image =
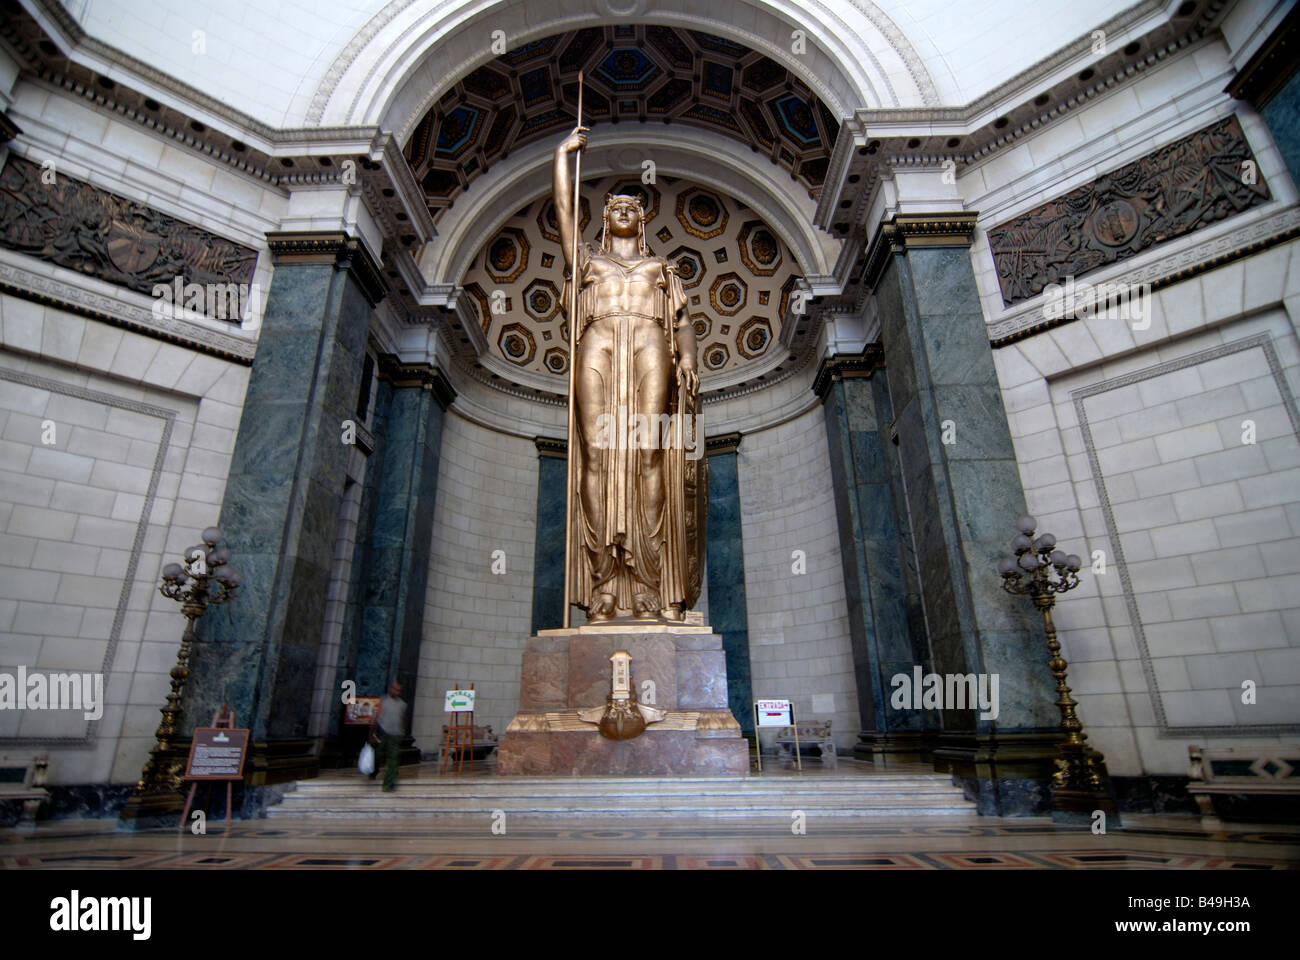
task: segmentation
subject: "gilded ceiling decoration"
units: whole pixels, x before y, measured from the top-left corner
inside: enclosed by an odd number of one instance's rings
[[[615,176],[583,184],[583,238],[596,244],[601,226],[599,218],[592,222],[590,204],[601,204],[607,192],[639,194],[647,211],[646,238],[652,252],[676,263],[690,302],[703,374],[724,371],[767,356],[779,334],[800,270],[779,236],[751,210],[726,194],[674,178],[660,177],[655,185],[642,185],[637,177]],[[481,247],[463,284],[487,341],[509,364],[539,372],[568,375],[568,333],[560,301],[564,281],[561,254],[552,201],[544,196],[518,211]]]

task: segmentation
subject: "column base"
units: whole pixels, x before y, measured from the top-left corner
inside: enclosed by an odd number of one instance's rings
[[[1065,738],[1057,729],[994,733],[960,732],[942,732],[933,755],[934,770],[952,774],[955,783],[962,786],[967,798],[975,802],[979,813],[988,816],[1048,816],[1052,809],[1051,786],[1058,744]]]
[[[884,767],[893,764],[931,762],[938,736],[932,732],[891,732],[863,731],[858,734],[858,741],[853,748],[854,758]]]

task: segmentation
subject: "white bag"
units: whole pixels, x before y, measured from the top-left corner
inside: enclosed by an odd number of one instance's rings
[[[369,776],[375,772],[375,757],[373,747],[368,743],[363,746],[360,753],[358,763],[358,769],[361,774]]]

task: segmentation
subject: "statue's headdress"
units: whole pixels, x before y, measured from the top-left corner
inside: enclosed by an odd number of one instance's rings
[[[603,228],[601,236],[601,249],[605,252],[609,251],[608,239],[610,235],[609,224],[609,217],[611,205],[615,203],[628,203],[635,204],[641,214],[638,239],[638,250],[641,257],[649,256],[649,251],[645,237],[645,211],[643,203],[640,197],[634,194],[615,194],[611,193],[606,195],[603,216]]]

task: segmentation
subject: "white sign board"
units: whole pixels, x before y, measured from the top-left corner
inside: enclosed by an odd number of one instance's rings
[[[474,712],[475,690],[448,690],[445,695],[445,713]]]
[[[793,706],[791,700],[760,700],[756,702],[759,726],[788,726],[793,724]]]

